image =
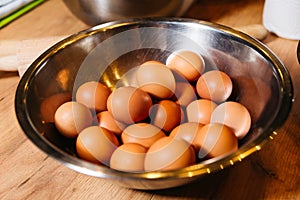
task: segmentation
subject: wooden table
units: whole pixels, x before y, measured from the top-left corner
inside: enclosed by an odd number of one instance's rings
[[[295,89],[295,101],[289,117],[274,139],[263,147],[261,151],[255,153],[238,164],[191,184],[177,188],[158,191],[140,191],[122,188],[107,181],[91,177],[75,172],[43,153],[27,138],[18,125],[14,110],[14,94],[19,80],[18,73],[0,72],[0,188],[0,199],[291,199],[300,199],[299,156],[300,134],[300,66],[297,61],[296,54],[297,41],[287,40],[270,34],[263,42],[273,51],[277,54],[289,70]],[[72,15],[60,0],[50,0],[0,30],[0,40],[24,40],[69,35],[88,27]],[[242,1],[232,0],[202,0],[191,8],[185,16],[216,22],[230,26],[237,26],[262,22],[263,0],[246,0]]]

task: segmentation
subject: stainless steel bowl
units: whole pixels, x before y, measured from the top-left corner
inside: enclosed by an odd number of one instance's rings
[[[25,133],[32,142],[47,154],[60,161],[67,166],[79,172],[100,178],[110,180],[123,186],[138,189],[158,189],[174,187],[188,183],[201,177],[220,170],[241,161],[254,152],[261,149],[262,145],[277,134],[276,130],[284,123],[292,106],[293,94],[293,88],[288,71],[277,57],[264,45],[258,41],[242,33],[227,27],[208,22],[189,19],[163,18],[165,19],[151,18],[147,19],[137,19],[112,22],[96,26],[73,35],[65,39],[53,46],[35,60],[23,76],[17,88],[15,99],[15,109],[18,120]],[[149,59],[165,60],[169,53],[179,49],[187,49],[199,52],[203,55],[207,69],[219,69],[229,74],[233,81],[235,89],[231,98],[242,103],[249,109],[253,121],[251,129],[247,136],[240,142],[238,151],[226,156],[214,158],[179,170],[158,172],[136,173],[129,173],[113,170],[107,167],[89,163],[77,157],[74,146],[74,140],[62,137],[57,131],[53,123],[46,123],[42,116],[40,108],[44,99],[59,92],[73,92],[82,83],[89,80],[95,80],[100,81],[112,88],[116,85],[122,76],[132,68]]]
[[[178,17],[183,15],[189,8],[195,0],[63,0],[65,4],[70,10],[74,15],[84,22],[89,25],[97,25],[97,24],[114,20],[119,20],[128,18],[147,17],[168,17],[174,16]]]

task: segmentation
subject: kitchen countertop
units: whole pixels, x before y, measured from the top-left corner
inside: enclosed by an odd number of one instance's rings
[[[123,188],[106,180],[99,179],[75,172],[47,155],[37,148],[23,133],[16,119],[14,108],[14,97],[17,86],[20,79],[17,72],[0,72],[0,189],[0,199],[143,199],[271,199],[300,199],[300,175],[299,171],[300,163],[299,155],[300,135],[300,102],[299,98],[300,92],[300,66],[297,61],[296,53],[297,41],[282,39],[270,33],[263,42],[278,56],[290,72],[294,87],[294,96],[295,100],[290,114],[284,125],[277,131],[278,135],[260,150],[238,163],[217,173],[205,177],[196,182],[177,188],[153,191],[142,191]],[[60,0],[51,0],[46,2],[0,30],[0,42],[6,40],[15,41],[34,40],[43,38],[67,36],[89,27],[74,17]],[[262,22],[263,0],[199,0],[188,12],[185,16],[219,23],[225,25],[235,27]]]

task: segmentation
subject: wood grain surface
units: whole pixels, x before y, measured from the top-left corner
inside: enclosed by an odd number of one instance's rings
[[[297,41],[288,40],[269,34],[263,42],[277,55],[288,69],[291,75],[294,87],[295,99],[291,112],[286,122],[278,131],[278,135],[264,146],[260,151],[253,154],[241,162],[220,172],[204,178],[194,183],[177,188],[153,191],[142,191],[123,188],[112,184],[108,181],[87,176],[73,171],[42,152],[27,138],[20,128],[15,115],[14,104],[14,97],[19,79],[17,72],[0,72],[0,199],[69,199],[147,199],[152,200],[165,199],[300,199],[299,155],[300,135],[300,66],[297,61],[296,54]],[[50,0],[0,30],[0,42],[6,40],[16,40],[16,41],[69,35],[89,27],[74,17],[60,0]],[[263,0],[200,0],[187,12],[186,17],[210,21],[233,27],[248,25],[262,22]]]

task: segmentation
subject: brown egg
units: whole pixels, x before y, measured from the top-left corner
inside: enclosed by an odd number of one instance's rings
[[[212,70],[205,73],[199,78],[196,85],[196,89],[198,94],[201,98],[208,99],[217,102],[222,102],[226,100],[231,94],[233,86],[232,87],[232,82],[229,76],[225,73],[221,71],[216,70]]]
[[[95,81],[91,81],[85,83],[80,86],[76,92],[76,101],[85,105],[89,108],[94,110],[97,112],[107,110],[106,104],[108,97],[111,93],[111,90],[105,85],[101,83]]]
[[[170,100],[163,100],[155,104],[151,107],[150,112],[151,123],[167,132],[169,132],[178,125],[180,124],[182,117],[183,112],[181,109],[180,105]]]
[[[196,136],[200,130],[203,126],[202,124],[193,122],[186,122],[188,123],[183,123],[178,126],[172,130],[171,134],[170,132],[170,137],[174,137],[176,139],[182,139],[189,143],[190,144],[194,146],[194,141],[196,137]]]
[[[72,94],[69,92],[61,92],[63,93],[58,93],[50,96],[44,99],[41,104],[40,106],[40,110],[42,118],[43,121],[44,119],[44,122],[50,122],[48,123],[54,122],[54,117],[55,113],[59,106],[66,102],[71,101],[72,99]]]
[[[177,103],[182,106],[185,107],[190,103],[193,101],[197,99],[196,91],[194,87],[188,82],[178,82],[176,83],[175,98],[177,99],[176,102]]]
[[[155,64],[161,65],[165,65],[161,62],[156,60],[148,60],[150,61],[146,61],[140,65],[157,65]]]
[[[200,159],[205,158],[212,158],[230,153],[238,149],[238,140],[233,132],[230,128],[222,124],[212,123],[206,125],[202,127],[196,136],[194,145],[197,154]]]
[[[96,115],[99,126],[105,128],[110,131],[118,135],[121,135],[122,131],[124,130],[126,126],[125,124],[114,119],[112,115],[109,111],[102,111]]]
[[[211,123],[221,123],[226,125],[231,128],[234,132],[237,138],[241,139],[242,138],[247,134],[250,129],[251,125],[251,118],[249,113],[245,106],[237,102],[229,101],[221,104],[217,106],[214,110],[212,114],[211,121]]]
[[[166,65],[171,69],[182,75],[186,80],[190,81],[194,81],[198,79],[203,72],[205,68],[205,66],[203,58],[198,54],[194,52],[186,50],[180,50],[182,51],[177,51],[173,53],[168,57],[166,61]]]
[[[121,171],[130,172],[143,172],[144,170],[144,163],[145,157],[147,150],[147,148],[141,145],[134,143],[127,143],[118,147],[113,153],[110,160],[110,167],[113,169]]]
[[[62,104],[56,111],[54,117],[54,122],[56,127],[61,134],[65,136],[70,138],[74,138],[77,137],[78,133],[80,132],[87,127],[92,125],[93,121],[93,119],[91,111],[84,105],[80,103],[72,101]]]
[[[140,89],[141,89],[148,93],[157,98],[164,99],[169,98],[174,94],[175,90],[175,85],[176,85],[174,76],[171,70],[164,65],[164,64],[157,62],[149,62],[142,64],[137,71],[137,81],[139,85]]]
[[[144,91],[140,89],[129,86],[126,86],[115,89],[109,97],[107,101],[107,106],[108,110],[116,120],[127,124],[131,124],[143,120],[148,117],[149,113],[149,110],[152,105],[152,100],[150,96]]]
[[[186,107],[186,111],[187,119],[189,122],[195,122],[203,124],[208,124],[210,121],[212,112],[217,106],[217,104],[210,100],[204,99],[199,99],[192,102]]]
[[[175,139],[172,137],[163,137],[155,142],[155,143],[151,145],[146,154],[145,161],[145,171],[157,171],[174,170],[189,166],[190,165],[195,163],[196,159],[194,150],[191,145],[187,142],[183,140],[179,139]]]
[[[148,148],[156,141],[161,138],[166,136],[165,135],[164,132],[159,128],[151,124],[143,123],[138,123],[130,125],[129,126],[125,128],[121,136],[123,143],[136,143]]]
[[[96,163],[100,163],[109,166],[110,159],[112,154],[115,150],[119,144],[118,140],[114,134],[106,129],[98,126],[91,126],[81,131],[77,138],[76,143],[76,149],[79,156],[80,157],[88,161]]]

